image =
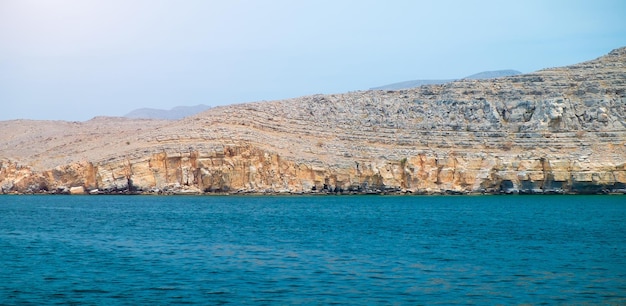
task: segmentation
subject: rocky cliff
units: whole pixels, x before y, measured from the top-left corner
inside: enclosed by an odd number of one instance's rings
[[[626,193],[626,48],[619,48],[598,59],[570,66],[542,70],[534,73],[486,80],[466,80],[394,91],[373,90],[332,95],[317,95],[279,101],[251,103],[212,108],[200,114],[177,121],[142,120],[119,118],[95,118],[86,122],[22,121],[0,121],[0,193],[354,193]]]

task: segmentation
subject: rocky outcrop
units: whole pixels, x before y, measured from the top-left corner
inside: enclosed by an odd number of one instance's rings
[[[173,194],[234,193],[412,193],[417,194],[450,193],[626,193],[626,47],[595,60],[567,67],[547,69],[535,73],[487,80],[467,80],[395,91],[376,90],[333,95],[317,95],[279,101],[251,103],[214,108],[200,114],[177,121],[136,120],[116,118],[98,118],[85,122],[0,121],[0,193],[158,193]]]

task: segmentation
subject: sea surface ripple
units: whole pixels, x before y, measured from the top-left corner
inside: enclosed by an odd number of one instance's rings
[[[620,196],[166,196],[0,196],[0,304],[72,304],[91,305],[114,304],[400,304],[626,304],[626,197]]]

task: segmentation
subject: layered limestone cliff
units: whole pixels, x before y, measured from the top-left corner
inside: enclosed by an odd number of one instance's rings
[[[0,193],[368,193],[626,193],[626,48],[620,48],[598,59],[571,66],[541,70],[535,73],[487,80],[465,80],[398,91],[367,91],[333,95],[317,95],[279,101],[250,103],[213,108],[203,113],[177,121],[138,120],[119,118],[96,118],[87,122],[13,121],[0,122]]]

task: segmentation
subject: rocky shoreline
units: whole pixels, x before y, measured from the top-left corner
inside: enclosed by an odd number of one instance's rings
[[[5,192],[0,192],[0,195],[103,195],[142,195],[175,196],[193,195],[212,196],[216,195],[221,196],[235,196],[240,195],[263,196],[304,195],[335,195],[339,196],[348,195],[405,195],[409,196],[432,195],[539,195],[626,195],[626,186],[620,186],[616,189],[615,185],[577,191],[554,189],[546,191],[534,189],[518,190],[501,188],[497,190],[462,191],[452,190],[439,191],[435,192],[431,191],[419,191],[394,188],[359,190],[341,190],[331,188],[327,189],[295,192],[286,190],[281,191],[267,190],[262,191],[252,190],[222,191],[202,191],[196,188],[167,188],[163,190],[157,189],[153,189],[145,191],[141,190],[101,190],[97,189],[85,190],[82,186],[69,188],[62,186],[54,190],[39,190],[24,192],[15,191]]]
[[[487,80],[466,80],[399,90],[373,90],[330,95],[315,95],[279,101],[249,103],[212,108],[200,114],[175,121],[100,117],[84,122],[14,120],[0,122],[0,194],[395,194],[622,194],[626,192],[626,48],[620,48],[594,60],[565,67],[551,68],[532,73]]]

